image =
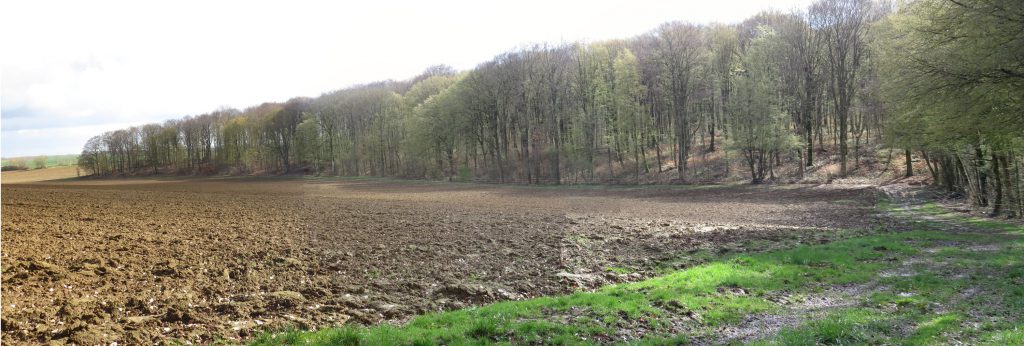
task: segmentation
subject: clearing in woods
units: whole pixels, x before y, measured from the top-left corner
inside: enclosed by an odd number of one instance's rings
[[[154,179],[74,180],[3,185],[3,341],[12,343],[73,342],[84,344],[119,342],[132,344],[171,339],[196,343],[251,339],[264,331],[293,326],[309,329],[346,324],[366,325],[407,321],[410,316],[500,301],[567,293],[620,282],[633,282],[695,265],[724,254],[765,251],[805,244],[817,244],[868,233],[875,226],[874,189],[830,186],[580,187],[525,187],[356,179],[268,178],[158,178]]]

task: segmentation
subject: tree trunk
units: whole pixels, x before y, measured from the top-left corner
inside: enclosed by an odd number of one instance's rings
[[[989,205],[987,188],[988,186],[988,178],[986,173],[983,168],[983,154],[980,146],[975,146],[975,154],[974,167],[977,174],[978,203],[980,207],[985,207]]]
[[[847,165],[848,147],[847,143],[848,115],[845,111],[839,111],[844,114],[839,114],[839,132],[840,166],[840,175],[844,177],[847,175]]]
[[[905,149],[905,177],[909,177],[913,176],[912,156],[911,151],[910,149]]]
[[[993,149],[991,156],[992,162],[993,187],[994,189],[994,197],[992,203],[992,207],[991,216],[997,216],[1002,212],[1003,206],[1003,179],[1001,179],[1000,160]]]
[[[1000,155],[1002,172],[1001,176],[1002,176],[1004,188],[1004,193],[1008,196],[1007,201],[1008,208],[1007,213],[1007,217],[1014,217],[1018,215],[1018,211],[1020,204],[1020,198],[1019,191],[1015,190],[1012,181],[1012,177],[1010,169],[1010,159],[1011,155],[1007,154]]]
[[[656,138],[655,140],[655,145],[656,153],[658,168],[657,172],[661,174],[663,165],[662,158],[662,153],[660,143]]]

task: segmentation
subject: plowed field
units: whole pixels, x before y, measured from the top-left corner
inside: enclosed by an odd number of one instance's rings
[[[699,262],[703,254],[762,250],[799,243],[820,243],[851,234],[846,230],[872,228],[872,193],[869,189],[816,186],[748,187],[527,187],[348,179],[330,180],[291,178],[193,178],[179,179],[66,180],[58,183],[4,184],[2,188],[2,335],[3,343],[147,343],[170,340],[194,343],[246,339],[261,331],[292,326],[307,328],[344,324],[400,323],[411,315],[490,302],[570,292],[616,282],[639,280],[658,272]]]

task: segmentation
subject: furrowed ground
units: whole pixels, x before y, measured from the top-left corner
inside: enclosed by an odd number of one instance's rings
[[[709,262],[636,283],[610,285],[594,291],[494,304],[481,307],[419,316],[403,326],[347,327],[311,331],[276,331],[263,334],[254,345],[334,345],[541,344],[581,345],[598,344],[664,345],[695,344],[803,345],[1023,345],[1024,337],[1024,226],[954,214],[932,203],[911,203],[898,199],[895,205],[886,199],[879,205],[899,219],[910,220],[906,232],[884,232],[828,243],[758,253],[725,254]]]
[[[687,268],[730,253],[762,251],[827,242],[869,233],[876,225],[873,189],[820,186],[606,187],[524,187],[348,179],[330,180],[287,178],[86,180],[3,185],[3,341],[12,343],[73,342],[80,344],[119,342],[133,344],[172,339],[187,343],[207,343],[218,340],[248,340],[267,330],[407,322],[411,316],[502,301],[561,294],[623,282],[633,282]]]

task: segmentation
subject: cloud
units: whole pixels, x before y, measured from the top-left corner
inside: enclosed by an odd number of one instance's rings
[[[4,130],[0,134],[0,156],[5,158],[11,157],[63,154],[76,154],[80,152],[84,143],[90,138],[104,132],[137,125],[142,123],[112,123],[99,125],[87,125],[38,129]]]

